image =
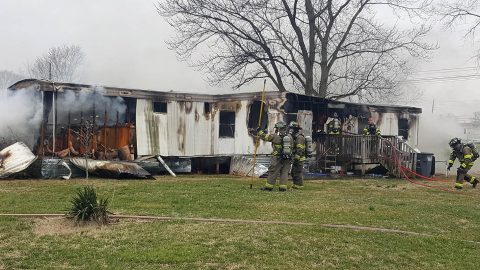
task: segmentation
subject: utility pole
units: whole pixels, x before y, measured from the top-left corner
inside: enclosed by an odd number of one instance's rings
[[[49,76],[48,77],[51,82],[52,79],[52,65],[50,61],[49,64]]]

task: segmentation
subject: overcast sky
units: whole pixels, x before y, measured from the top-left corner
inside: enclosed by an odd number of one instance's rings
[[[213,88],[205,81],[205,75],[177,59],[174,52],[168,49],[165,42],[174,35],[173,29],[156,13],[153,0],[86,0],[82,1],[54,0],[0,0],[0,70],[8,70],[19,72],[26,64],[45,52],[51,47],[65,44],[81,46],[86,55],[86,61],[82,83],[164,91],[193,92],[232,91],[229,86]],[[435,98],[434,113],[451,113],[468,117],[475,111],[480,111],[480,80],[438,79],[452,76],[478,74],[477,62],[471,58],[474,53],[474,47],[471,41],[463,41],[461,33],[437,29],[430,36],[431,42],[437,42],[440,49],[433,53],[431,61],[427,63],[419,62],[417,66],[418,72],[412,80],[416,87],[425,91],[424,98],[413,105],[422,107],[426,113],[432,111],[432,102]],[[258,84],[249,87],[251,91],[262,91]],[[429,80],[421,82],[417,78]],[[417,91],[413,86],[411,91]]]

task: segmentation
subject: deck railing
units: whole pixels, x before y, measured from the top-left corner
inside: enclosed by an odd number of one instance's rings
[[[416,161],[416,151],[401,139],[395,136],[374,136],[352,135],[321,135],[316,138],[316,168],[326,168],[328,161],[330,163],[333,157],[337,166],[346,166],[356,164],[366,165],[367,164],[381,164],[389,170],[391,174],[400,177],[399,164],[410,169],[415,169]],[[331,163],[327,166],[333,165]]]

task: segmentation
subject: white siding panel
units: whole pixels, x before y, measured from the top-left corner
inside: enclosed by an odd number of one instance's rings
[[[312,136],[312,126],[313,116],[312,111],[306,110],[299,110],[297,116],[297,121],[302,129],[304,135],[308,136]]]
[[[212,142],[211,140],[212,145],[211,146],[213,150],[213,154],[215,155],[219,153],[218,146],[219,148],[219,112],[215,105],[215,109],[212,108],[211,119],[211,136]]]
[[[175,101],[167,103],[168,121],[167,119],[168,132],[168,151],[171,156],[184,156],[185,127],[185,116],[183,102],[177,102]]]
[[[137,147],[137,151],[138,155],[155,155],[160,151],[155,147],[159,145],[158,144],[157,138],[152,138],[152,134],[157,134],[154,132],[155,128],[155,123],[153,115],[153,105],[151,100],[137,99],[136,114],[136,129]]]
[[[241,101],[240,109],[236,112],[235,129],[235,145],[234,154],[253,154],[255,145],[254,144],[254,137],[248,134],[248,128],[247,124],[248,118],[248,106],[251,101]]]
[[[235,153],[235,139],[233,138],[219,138],[218,141],[218,150],[216,154],[221,155],[231,155]]]
[[[386,135],[386,136],[390,135],[394,136],[398,136],[398,118],[396,114],[397,113],[383,113],[380,125],[378,126],[380,129],[382,135]]]
[[[185,133],[184,148],[183,155],[191,156],[195,155],[195,144],[198,140],[199,138],[195,135],[202,132],[195,131],[195,110],[197,102],[184,102],[185,124]]]
[[[418,146],[418,133],[419,121],[419,117],[412,115],[410,117],[410,122],[408,142],[411,146]]]
[[[212,142],[212,126],[213,121],[211,118],[212,113],[206,115],[204,112],[204,102],[196,102],[194,108],[195,119],[199,119],[195,123],[192,135],[192,139],[195,143],[195,147],[194,152],[195,155],[213,155]]]
[[[159,154],[163,156],[167,156],[169,155],[168,148],[168,134],[167,129],[168,131],[168,127],[167,118],[168,120],[167,114],[161,113],[154,113],[155,121],[155,123],[158,127],[159,133],[158,131],[159,150]]]

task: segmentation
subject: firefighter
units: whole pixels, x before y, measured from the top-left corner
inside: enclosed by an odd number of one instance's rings
[[[297,189],[301,189],[305,186],[303,185],[304,167],[304,163],[306,159],[307,154],[306,149],[306,140],[305,136],[301,131],[300,125],[297,122],[293,121],[289,123],[289,130],[293,140],[292,147],[292,161],[293,159],[292,167],[292,171],[291,171],[293,183],[292,188]]]
[[[267,191],[272,191],[275,186],[277,177],[279,180],[279,191],[287,191],[287,186],[288,174],[290,170],[291,166],[291,147],[292,137],[288,134],[287,127],[285,123],[281,121],[275,124],[275,132],[272,134],[266,134],[264,130],[259,130],[258,134],[263,140],[271,142],[273,150],[271,154],[271,159],[270,164],[268,170],[268,176],[267,181],[261,189]]]
[[[363,134],[366,135],[376,135],[380,136],[381,134],[380,129],[373,123],[369,123],[369,125],[363,129]]]
[[[333,118],[327,125],[327,134],[336,135],[342,134],[341,133],[341,122],[338,118],[338,116],[336,112],[333,114]]]
[[[458,158],[460,165],[457,169],[457,173],[456,182],[454,187],[457,189],[462,189],[464,180],[465,180],[472,184],[472,187],[475,189],[479,181],[478,179],[468,174],[468,172],[471,168],[478,157],[478,153],[475,148],[471,145],[467,145],[462,143],[460,139],[456,138],[450,139],[449,145],[453,150],[448,161],[448,165],[447,170],[450,170],[453,165],[456,158]]]

